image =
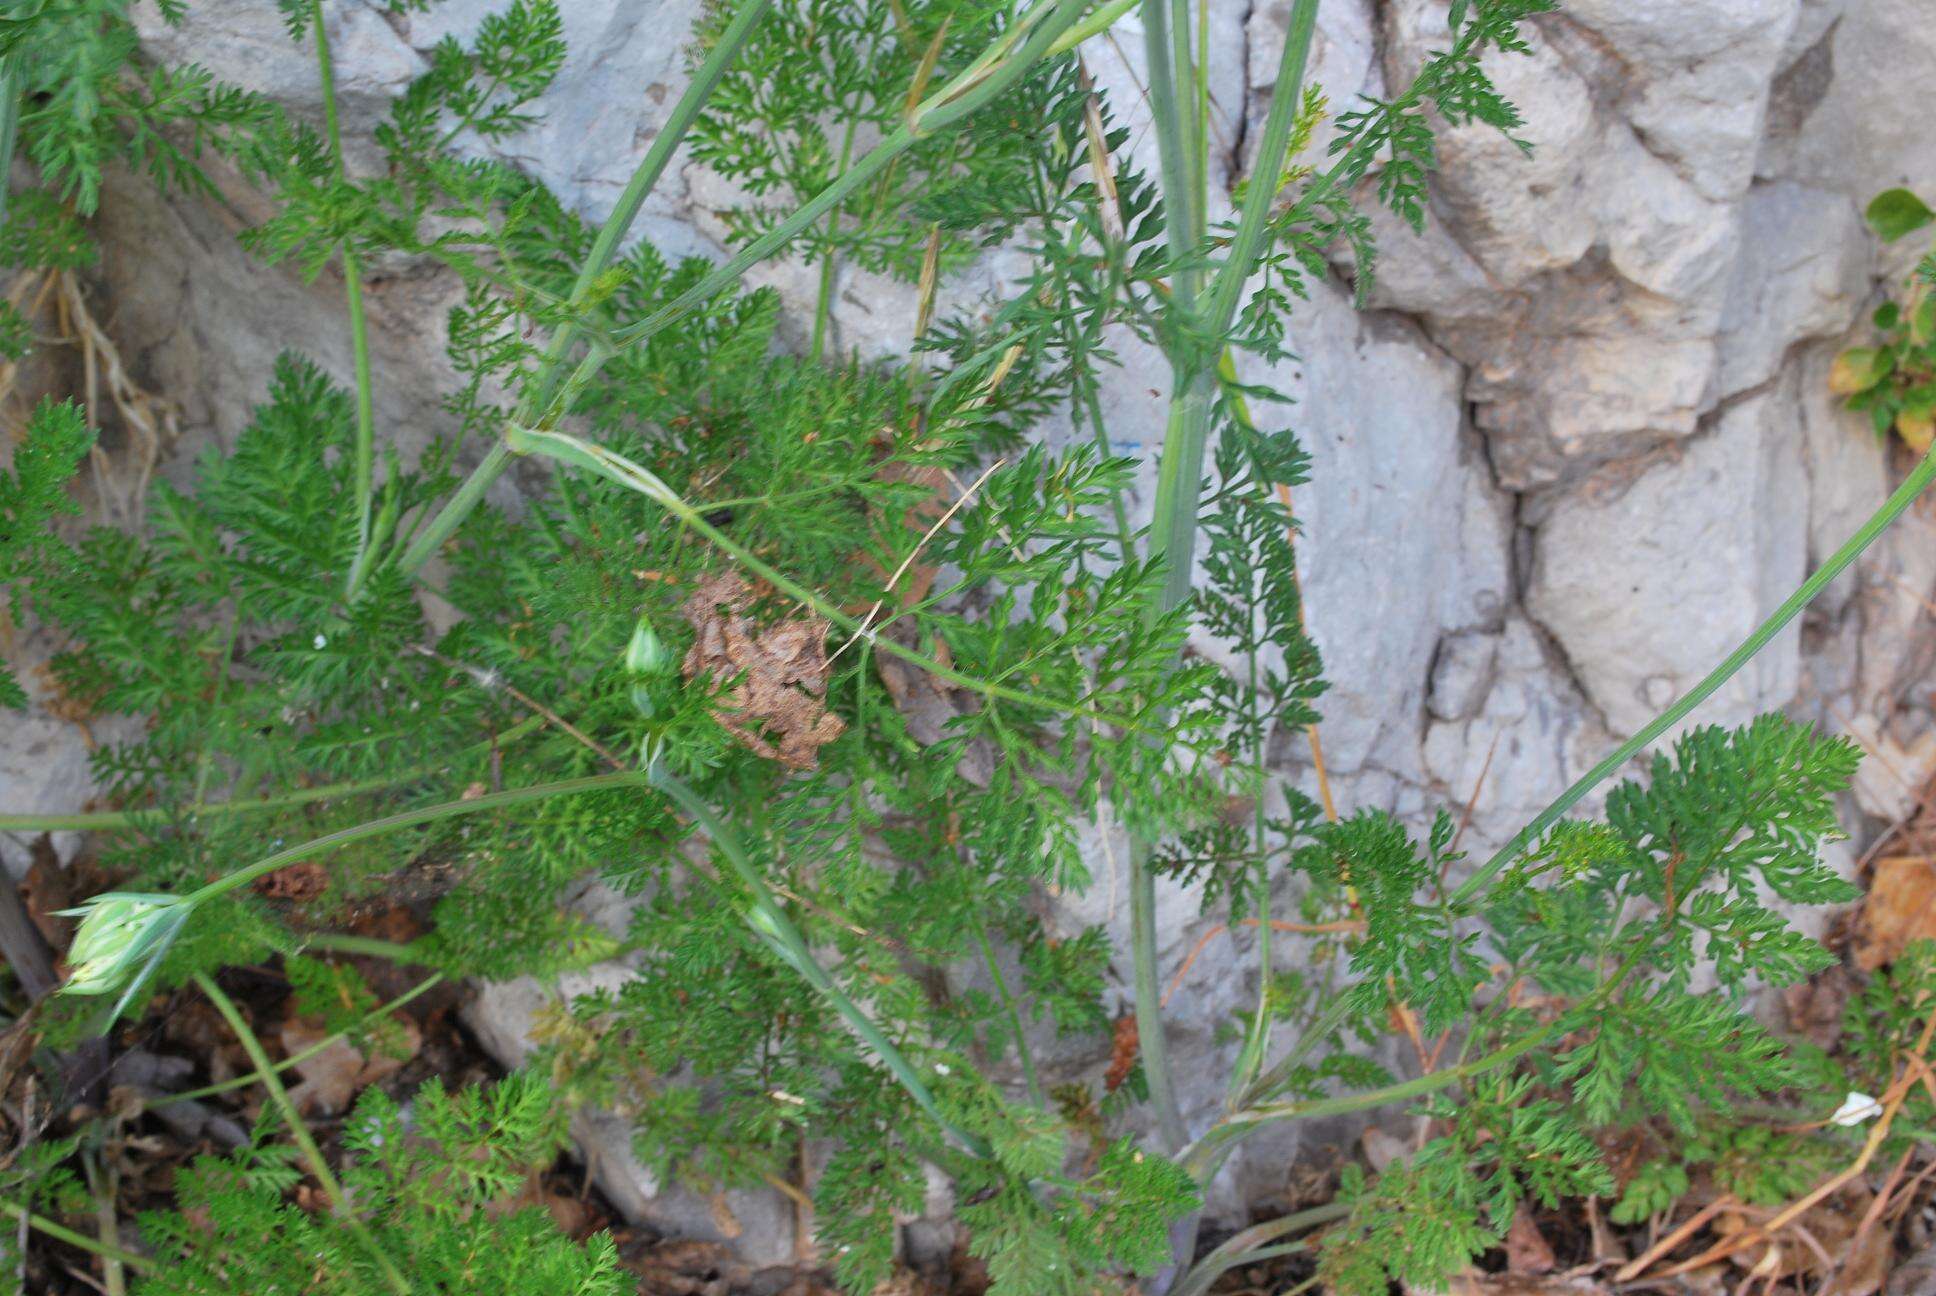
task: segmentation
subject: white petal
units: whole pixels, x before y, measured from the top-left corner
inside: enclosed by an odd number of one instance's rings
[[[1882,1114],[1882,1106],[1872,1097],[1857,1091],[1850,1091],[1839,1108],[1830,1118],[1830,1123],[1844,1127],[1859,1125]]]

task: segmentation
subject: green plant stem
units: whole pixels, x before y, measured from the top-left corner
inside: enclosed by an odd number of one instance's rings
[[[0,225],[4,225],[10,207],[11,165],[16,147],[21,95],[21,79],[18,55],[9,55],[0,59]]]
[[[1185,227],[1190,248],[1200,247],[1207,225],[1208,187],[1208,164],[1205,133],[1200,129],[1199,98],[1207,102],[1207,82],[1203,67],[1192,47],[1191,0],[1170,0],[1171,79],[1179,97],[1179,108],[1187,103],[1187,128],[1180,131],[1184,152],[1186,183]],[[1192,263],[1180,268],[1180,276],[1200,280],[1201,271]],[[1207,17],[1207,5],[1198,4],[1197,13]]]
[[[1023,1071],[1031,1103],[1039,1109],[1046,1109],[1046,1103],[1020,1011],[1002,972],[984,922],[978,913],[975,918],[975,930],[980,950],[1008,1017],[1015,1037],[1018,1059]]]
[[[1213,337],[1220,338],[1235,318],[1244,285],[1255,267],[1267,234],[1271,208],[1277,196],[1298,114],[1320,0],[1294,0],[1273,96],[1237,226],[1224,261],[1213,282],[1207,310],[1208,326]]]
[[[359,1238],[392,1290],[402,1296],[408,1296],[413,1289],[348,1202],[341,1186],[281,1082],[262,1045],[233,1002],[206,973],[197,973],[194,979],[198,987],[222,1015],[242,1045],[303,1156],[336,1212]]]
[[[1325,1117],[1373,1109],[1429,1094],[1504,1066],[1557,1036],[1557,1030],[1539,1030],[1478,1059],[1374,1090],[1296,1102],[1262,1105],[1233,1113],[1193,1144],[1183,1158],[1185,1166],[1197,1175],[1223,1155],[1250,1130],[1286,1120]]]
[[[582,312],[604,272],[610,267],[639,213],[717,85],[771,6],[772,0],[743,0],[694,74],[597,235],[574,284],[570,302]],[[511,454],[501,438],[426,526],[414,536],[399,560],[403,572],[414,575],[436,554],[511,461]],[[550,407],[564,363],[584,329],[579,317],[563,321],[553,334],[520,413],[519,424],[531,421],[539,410]]]
[[[0,1199],[0,1211],[17,1222],[24,1220],[30,1228],[50,1238],[120,1264],[138,1273],[149,1274],[155,1271],[155,1264],[145,1257],[118,1247],[109,1245],[32,1212],[12,1200]]]
[[[842,209],[837,206],[828,216],[829,241],[821,262],[812,327],[809,358],[817,363],[822,359],[829,325],[838,259],[832,237],[837,233]],[[837,171],[844,172],[849,165],[858,119],[850,116],[844,133]]]
[[[376,553],[374,530],[374,435],[373,380],[367,320],[358,258],[346,245],[340,253],[350,322],[355,382],[356,433],[354,474],[358,513],[358,544],[348,578],[347,597],[354,599],[368,575]],[[325,48],[319,34],[319,48]]]
[[[1251,1226],[1231,1237],[1194,1264],[1170,1291],[1169,1296],[1204,1296],[1216,1280],[1231,1269],[1308,1249],[1308,1241],[1271,1245],[1288,1234],[1304,1232],[1343,1218],[1351,1212],[1348,1205],[1336,1201]]]
[[[1189,598],[1213,384],[1206,355],[1222,353],[1221,327],[1206,335],[1198,317],[1197,272],[1186,266],[1197,250],[1190,223],[1190,202],[1207,203],[1207,194],[1191,194],[1188,138],[1171,71],[1172,50],[1163,0],[1147,0],[1143,8],[1152,107],[1159,144],[1169,247],[1178,264],[1168,307],[1176,322],[1169,332],[1172,396],[1158,476],[1149,556],[1166,560],[1164,592],[1152,615],[1171,612]],[[1179,1151],[1188,1140],[1171,1076],[1156,967],[1155,886],[1148,866],[1153,844],[1139,839],[1130,843],[1129,866],[1134,1003],[1145,1074],[1167,1152]],[[1275,135],[1268,129],[1258,157],[1259,174],[1280,175],[1313,34],[1316,0],[1299,0],[1288,35],[1269,119],[1280,126]],[[1273,185],[1259,185],[1254,173],[1250,199],[1262,188],[1266,200],[1246,203],[1237,236],[1213,290],[1220,297],[1225,281],[1242,285],[1261,249]],[[1194,1246],[1194,1216],[1174,1236],[1177,1264],[1186,1263]]]
[[[1047,57],[1054,57],[1068,52],[1088,40],[1106,31],[1145,0],[1110,0],[1071,27],[1049,45]]]
[[[116,1191],[115,1178],[98,1153],[98,1133],[95,1145],[82,1149],[81,1156],[88,1189],[94,1200],[96,1223],[103,1267],[103,1285],[106,1296],[126,1296],[126,1268],[116,1256],[121,1250],[115,1202]]]
[[[697,69],[602,226],[573,286],[571,303],[583,308],[603,272],[610,267],[639,213],[721,79],[771,8],[772,0],[743,0]],[[580,324],[569,319],[554,333],[536,389],[534,411],[547,405],[564,357],[580,333]]]
[[[356,392],[355,397],[356,422],[353,477],[357,508],[357,546],[348,577],[347,596],[353,599],[360,588],[372,558],[371,542],[374,511],[374,437],[373,388],[367,326],[358,259],[347,243],[340,249],[350,321]],[[315,46],[327,137],[337,179],[347,179],[332,58],[324,22],[321,0],[309,0],[310,20]]]
[[[379,958],[398,963],[418,963],[417,952],[409,945],[396,942],[344,933],[317,932],[303,934],[302,943],[305,948],[349,955]]]
[[[189,818],[267,812],[385,789],[430,776],[439,768],[426,766],[397,774],[350,782],[315,787],[273,797],[193,805],[184,812]],[[137,827],[157,821],[157,812],[136,810],[56,814],[0,814],[0,831],[31,832],[73,831],[95,831]],[[488,741],[482,748],[511,743],[545,724],[543,717],[531,717]]]
[[[1197,246],[1195,213],[1207,206],[1207,193],[1196,187],[1199,171],[1192,163],[1191,136],[1177,94],[1177,76],[1188,71],[1187,0],[1176,0],[1178,33],[1171,34],[1170,0],[1146,0],[1142,7],[1152,119],[1158,142],[1167,245],[1175,267],[1166,309],[1172,322],[1164,337],[1171,369],[1171,397],[1148,544],[1152,560],[1167,559],[1163,590],[1151,618],[1177,608],[1188,597],[1209,406],[1201,356],[1197,299],[1201,273],[1193,264]],[[1175,1155],[1190,1142],[1172,1075],[1158,973],[1155,880],[1150,865],[1154,844],[1138,835],[1129,842],[1128,857],[1133,1003],[1140,1055],[1163,1151]],[[1194,1252],[1199,1216],[1194,1210],[1171,1226],[1173,1271],[1180,1276]]]
[[[830,1002],[860,1038],[877,1054],[917,1104],[932,1119],[975,1156],[987,1158],[991,1152],[984,1140],[956,1126],[944,1116],[925,1080],[867,1013],[846,994],[817,960],[734,833],[696,792],[657,761],[650,769],[650,783],[682,808],[725,858],[753,899],[747,920],[764,944]]]
[[[1157,137],[1167,245],[1173,262],[1179,267],[1187,267],[1194,251],[1191,211],[1200,198],[1191,191],[1192,172],[1185,118],[1178,100],[1168,6],[1173,0],[1144,0],[1142,11],[1152,127]],[[1170,310],[1181,312],[1185,326],[1195,323],[1195,288],[1199,275],[1195,269],[1180,268],[1174,273]]]
[[[183,903],[193,906],[246,885],[256,879],[300,861],[363,840],[442,819],[484,812],[539,799],[642,785],[645,781],[644,775],[629,771],[538,784],[473,798],[427,806],[359,824],[279,851],[214,881],[183,898]]]
[[[1156,959],[1154,876],[1149,866],[1150,844],[1138,838],[1129,842],[1129,892],[1131,913],[1133,995],[1142,1065],[1166,1151],[1174,1153],[1188,1142],[1188,1134],[1175,1093],[1167,1052]]]
[[[1307,1029],[1302,1032],[1286,1055],[1244,1089],[1239,1103],[1243,1106],[1255,1105],[1281,1084],[1312,1050],[1338,1028],[1348,1014],[1348,1008],[1343,996],[1335,996]]]
[[[146,1107],[164,1107],[171,1104],[204,1098],[247,1087],[263,1079],[261,1073],[253,1071],[226,1081],[179,1093],[158,1096],[145,1102]],[[358,1027],[391,1015],[444,981],[444,975],[438,972],[397,997],[359,1018]],[[298,1066],[346,1039],[353,1027],[332,1034],[274,1064],[272,1070],[279,1074]]]
[[[1936,450],[1934,446],[1882,506],[1757,628],[1704,679],[1588,771],[1541,812],[1453,892],[1448,903],[1456,910],[1464,911],[1492,879],[1589,792],[1688,715],[1732,677],[1813,601],[1836,577],[1849,567],[1936,479]]]

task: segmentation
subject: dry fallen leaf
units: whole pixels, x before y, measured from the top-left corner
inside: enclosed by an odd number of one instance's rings
[[[1541,1231],[1528,1206],[1523,1201],[1517,1208],[1505,1239],[1508,1272],[1518,1275],[1543,1275],[1553,1271],[1558,1263],[1555,1253]]]
[[[681,610],[697,636],[682,665],[686,678],[710,677],[734,682],[715,718],[745,746],[790,768],[804,770],[816,767],[818,748],[837,739],[845,723],[825,709],[825,692],[828,663],[825,641],[829,623],[818,617],[782,620],[761,628],[748,613],[757,599],[750,585],[736,572],[724,572],[702,581]]]
[[[1860,1262],[1873,1269],[1874,1257],[1849,1256],[1851,1242],[1869,1202],[1868,1196],[1851,1194],[1818,1203],[1773,1238],[1744,1246],[1727,1257],[1731,1263],[1757,1279],[1775,1279],[1824,1274],[1829,1264],[1841,1259]],[[1746,1231],[1767,1217],[1768,1211],[1734,1210],[1724,1211],[1713,1222],[1713,1231],[1722,1238]],[[1870,1296],[1881,1285],[1880,1280],[1860,1292],[1859,1296]],[[1845,1265],[1844,1272],[1851,1279],[1866,1280],[1866,1276],[1849,1272]],[[1858,1296],[1857,1292],[1837,1289],[1838,1296]],[[1886,1268],[1887,1247],[1881,1261]]]
[[[534,1207],[541,1207],[548,1212],[559,1231],[576,1239],[581,1239],[594,1231],[592,1226],[598,1221],[591,1208],[582,1201],[547,1184],[542,1173],[535,1170],[528,1174],[517,1191],[486,1204],[485,1209],[490,1215],[499,1216]]]
[[[1837,964],[1805,982],[1791,986],[1782,993],[1789,1028],[1820,1048],[1831,1049],[1841,1036],[1844,1009],[1855,983],[1843,964]]]
[[[721,1243],[685,1239],[656,1242],[643,1252],[622,1255],[621,1265],[640,1279],[639,1296],[712,1296],[716,1293],[741,1289],[750,1276],[750,1270]]]
[[[1857,966],[1868,972],[1895,961],[1911,941],[1936,938],[1936,862],[1925,856],[1897,855],[1876,860],[1868,896],[1860,914],[1853,953]]]
[[[395,1030],[386,1032],[386,1042],[394,1042],[397,1047],[367,1056],[345,1039],[337,1040],[294,1067],[303,1080],[289,1089],[290,1098],[304,1113],[335,1114],[347,1110],[357,1093],[398,1070],[421,1047],[421,1035],[414,1021],[404,1014],[391,1017]],[[292,1018],[281,1026],[280,1037],[286,1055],[293,1055],[315,1045],[329,1034],[316,1018]]]
[[[1887,1285],[1887,1296],[1936,1296],[1936,1243],[1923,1247],[1896,1267]]]
[[[1894,1257],[1894,1240],[1891,1227],[1876,1224],[1849,1243],[1837,1257],[1839,1267],[1833,1279],[1824,1287],[1820,1296],[1873,1296],[1883,1290],[1889,1279]]]

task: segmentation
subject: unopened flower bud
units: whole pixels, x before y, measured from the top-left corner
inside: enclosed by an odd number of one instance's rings
[[[625,656],[625,669],[634,676],[657,676],[665,673],[672,666],[672,654],[645,618],[641,616],[629,641]]]
[[[93,897],[79,908],[62,911],[63,916],[78,916],[82,920],[67,956],[72,970],[62,992],[73,994],[108,994],[131,985],[160,956],[187,916],[187,906],[175,896],[114,892]]]

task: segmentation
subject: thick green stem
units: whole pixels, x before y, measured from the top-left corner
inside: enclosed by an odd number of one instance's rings
[[[1195,85],[1208,71],[1190,64],[1187,35],[1167,32],[1172,20],[1164,11],[1165,0],[1147,0],[1143,7],[1154,127],[1158,136],[1169,249],[1177,264],[1167,309],[1171,322],[1164,335],[1171,367],[1171,402],[1161,458],[1149,544],[1151,557],[1165,561],[1165,584],[1155,616],[1174,610],[1190,598],[1203,475],[1215,383],[1211,357],[1221,356],[1231,313],[1222,306],[1227,294],[1233,301],[1261,251],[1276,178],[1281,174],[1312,39],[1316,0],[1297,0],[1265,133],[1235,242],[1213,286],[1207,316],[1199,300],[1200,274],[1194,263],[1201,250],[1208,199],[1206,170],[1201,157],[1201,131],[1190,132],[1177,98],[1176,78],[1187,74]],[[1154,880],[1149,871],[1150,843],[1135,839],[1129,853],[1132,953],[1136,1016],[1145,1073],[1166,1150],[1177,1153],[1188,1140],[1171,1076],[1157,974]],[[1179,1270],[1189,1263],[1195,1247],[1196,1217],[1192,1214],[1172,1230],[1173,1253]],[[1179,0],[1173,22],[1180,29],[1189,9]]]
[[[1212,336],[1220,338],[1234,320],[1244,284],[1255,268],[1266,238],[1271,208],[1275,201],[1302,99],[1302,89],[1314,34],[1319,0],[1294,0],[1273,96],[1237,226],[1223,265],[1214,280],[1206,314]]]
[[[1173,388],[1153,507],[1154,517],[1149,540],[1151,555],[1166,561],[1165,585],[1159,611],[1168,612],[1190,599],[1194,574],[1194,554],[1213,391],[1210,373],[1202,367],[1173,369]]]
[[[482,501],[489,488],[514,458],[503,440],[492,445],[483,458],[439,511],[412,539],[399,561],[399,569],[414,576],[439,551],[465,519]]]
[[[743,0],[691,79],[597,235],[573,286],[571,303],[582,311],[603,272],[610,267],[644,204],[723,76],[771,7],[772,0]],[[399,561],[403,570],[414,575],[438,552],[512,460],[501,440],[493,445],[455,494],[409,544]],[[538,411],[550,407],[565,361],[584,330],[578,319],[568,319],[554,333],[520,410],[519,424],[531,422]]]
[[[400,1296],[409,1296],[412,1288],[354,1210],[278,1076],[264,1048],[231,999],[206,973],[197,973],[194,982],[224,1018],[241,1043],[302,1154],[336,1212],[356,1234],[392,1290]]]
[[[1180,264],[1190,261],[1192,252],[1190,211],[1193,203],[1185,118],[1178,101],[1170,32],[1169,0],[1144,0],[1141,9],[1153,130],[1157,138],[1167,242],[1172,259]],[[1195,300],[1185,287],[1194,280],[1194,273],[1175,275],[1173,303],[1193,313]]]
[[[805,940],[734,833],[691,788],[657,761],[650,769],[650,783],[680,805],[712,842],[753,897],[747,921],[770,950],[819,992],[884,1063],[923,1111],[975,1156],[986,1158],[991,1154],[986,1142],[954,1125],[942,1113],[929,1087],[896,1045],[815,959]]]
[[[1129,861],[1134,1007],[1142,1065],[1166,1151],[1175,1153],[1189,1141],[1176,1095],[1168,1060],[1157,961],[1154,878],[1149,866],[1149,844],[1139,839],[1130,842]]]
[[[1207,225],[1208,189],[1207,137],[1201,127],[1199,100],[1207,101],[1207,71],[1192,51],[1191,0],[1169,0],[1170,16],[1168,24],[1171,48],[1171,76],[1179,98],[1179,107],[1188,104],[1188,128],[1180,131],[1184,154],[1187,204],[1184,215],[1189,248],[1200,248]],[[1200,281],[1200,271],[1193,262],[1180,268],[1178,277]],[[1207,18],[1207,5],[1197,5],[1197,14]]]
[[[1885,503],[1745,640],[1693,688],[1577,780],[1457,888],[1448,901],[1457,910],[1469,905],[1493,878],[1596,786],[1624,766],[1626,762],[1676,725],[1731,678],[1808,606],[1836,577],[1849,567],[1936,479],[1936,448],[1931,449]]]

